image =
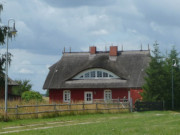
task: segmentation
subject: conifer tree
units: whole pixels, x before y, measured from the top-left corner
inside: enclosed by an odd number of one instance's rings
[[[180,63],[179,55],[174,46],[167,56],[163,56],[160,52],[159,47],[157,42],[155,42],[154,47],[153,54],[151,57],[151,63],[150,61],[149,66],[146,70],[147,77],[146,75],[145,79],[145,83],[143,86],[143,90],[142,96],[144,101],[165,101],[165,105],[166,109],[171,109],[172,107],[172,74],[173,76],[173,80],[174,100],[174,104],[176,109],[180,108],[180,70],[179,61]],[[175,64],[176,62],[176,66],[172,66]],[[173,70],[173,75],[172,73]]]
[[[178,57],[179,54],[175,48],[176,47],[173,47],[168,56],[168,58],[166,58],[166,62],[165,67],[164,67],[166,71],[169,74],[166,77],[167,86],[165,92],[166,93],[165,98],[167,108],[171,108],[172,100],[172,80],[173,82],[174,98],[174,104],[176,108],[180,108],[180,68],[179,63],[180,59]],[[176,63],[176,64],[174,67],[173,65]],[[172,77],[173,74],[173,79]]]
[[[152,101],[163,100],[162,93],[163,93],[164,85],[159,85],[165,83],[164,77],[165,79],[164,69],[163,67],[164,63],[163,58],[159,50],[159,46],[157,42],[155,42],[154,45],[153,56],[151,56],[151,63],[150,61],[149,66],[146,70],[147,77],[146,75],[145,80],[146,82],[143,87],[144,92],[142,93],[143,99],[143,100],[148,101]]]

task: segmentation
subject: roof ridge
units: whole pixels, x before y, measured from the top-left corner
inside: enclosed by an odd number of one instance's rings
[[[147,51],[145,52],[150,52],[150,50],[125,50],[121,51],[123,50],[118,50],[118,52],[138,52],[136,51],[140,52]],[[69,53],[67,54],[71,53],[69,54],[74,53],[91,53],[89,51],[75,52],[71,52],[73,51],[69,52],[63,52],[63,54],[66,54]],[[96,51],[96,53],[109,53],[111,51]]]

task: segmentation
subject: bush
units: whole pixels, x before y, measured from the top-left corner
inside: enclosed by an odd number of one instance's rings
[[[25,91],[24,93],[23,91],[22,98],[23,100],[28,101],[33,100],[42,101],[42,96],[39,92],[31,91]]]

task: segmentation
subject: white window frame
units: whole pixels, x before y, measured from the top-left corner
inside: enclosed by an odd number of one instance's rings
[[[74,79],[119,79],[121,78],[110,71],[104,69],[98,68],[93,68],[91,69],[90,69],[83,71],[75,76],[75,77],[72,78]],[[101,72],[102,74],[102,76],[98,76],[98,72]],[[104,76],[105,73],[107,76]],[[92,76],[93,75],[95,76]]]
[[[107,101],[112,100],[112,90],[104,90],[104,100]],[[107,100],[106,96],[107,94],[110,94],[108,95],[109,97]]]
[[[63,93],[63,102],[70,103],[71,101],[71,91],[69,90],[64,90]],[[65,95],[67,94],[67,99],[65,99]]]
[[[93,103],[93,92],[91,91],[85,91],[84,94],[84,99],[85,103]],[[87,101],[87,94],[91,94],[91,100],[89,101]]]

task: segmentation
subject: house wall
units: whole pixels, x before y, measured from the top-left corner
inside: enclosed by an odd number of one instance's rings
[[[141,89],[130,89],[130,93],[132,100],[133,104],[135,104],[136,100],[142,100],[142,96],[139,94],[143,92],[143,90]]]
[[[5,95],[5,89],[4,88],[0,88],[0,99],[4,99]],[[11,94],[12,92],[12,86],[8,86],[8,94]]]
[[[4,97],[4,88],[0,88],[0,99],[3,99]]]
[[[62,102],[63,96],[63,90],[51,89],[49,91],[49,101],[51,102],[55,101],[56,102]]]
[[[89,92],[93,92],[93,99],[104,99],[104,90],[112,90],[112,99],[116,99],[120,98],[121,100],[125,95],[127,99],[128,97],[128,89],[114,89],[108,88],[110,89],[50,89],[49,92],[49,96],[50,102],[63,102],[63,91],[66,90],[70,90],[71,92],[71,101],[84,101],[84,92],[89,91]]]

